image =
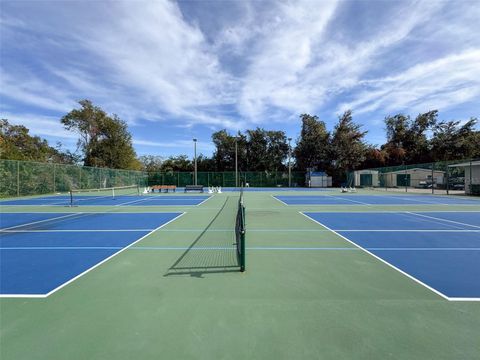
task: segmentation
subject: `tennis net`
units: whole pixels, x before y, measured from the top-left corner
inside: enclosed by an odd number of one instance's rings
[[[245,271],[245,235],[246,231],[245,220],[245,209],[243,195],[243,187],[241,187],[236,218],[236,225],[235,229],[236,237],[236,244],[238,261],[240,266],[240,271],[243,272]]]
[[[74,189],[70,190],[70,205],[72,206],[83,201],[88,201],[106,199],[115,199],[120,196],[140,196],[140,187],[137,185],[129,185],[131,186],[113,187],[107,188],[85,189]]]

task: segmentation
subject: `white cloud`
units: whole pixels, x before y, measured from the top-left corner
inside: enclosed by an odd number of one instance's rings
[[[432,109],[445,110],[453,106],[459,105],[480,97],[480,50],[469,50],[459,54],[452,55],[430,62],[418,64],[398,74],[383,78],[374,79],[364,82],[368,89],[358,93],[353,101],[340,106],[339,110],[351,107],[357,114],[370,112],[380,109],[387,111],[397,111],[407,109],[411,112],[420,112]]]
[[[226,127],[233,131],[256,125],[267,126],[276,122],[288,123],[304,112],[317,113],[333,108],[340,111],[351,106],[356,114],[391,111],[402,108],[423,111],[431,107],[453,108],[479,98],[478,69],[479,27],[473,20],[480,15],[480,8],[471,2],[450,3],[441,1],[382,3],[381,7],[369,2],[323,1],[277,1],[267,2],[246,1],[238,5],[238,15],[230,21],[219,22],[223,27],[207,34],[202,32],[200,24],[209,18],[188,19],[181,11],[182,4],[167,1],[59,2],[39,2],[36,7],[29,2],[21,2],[13,13],[8,6],[0,19],[2,30],[2,43],[18,52],[24,51],[19,58],[2,55],[0,94],[16,103],[64,114],[77,106],[76,101],[87,97],[110,113],[115,113],[132,125],[138,125],[142,121],[169,121],[186,128],[201,125],[215,129]],[[20,32],[26,45],[16,46]],[[369,10],[358,14],[354,12],[358,7]],[[33,124],[40,131],[48,131]],[[12,104],[8,105],[13,116]]]
[[[135,145],[151,147],[170,148],[184,148],[193,149],[193,139],[185,140],[174,140],[166,142],[160,142],[134,138],[132,143]],[[214,146],[209,142],[197,141],[197,150],[200,151],[211,152],[214,150]]]
[[[77,139],[77,135],[64,129],[58,117],[46,116],[35,114],[21,113],[23,114],[1,111],[1,117],[8,119],[10,123],[17,125],[24,125],[29,129],[31,134],[51,137],[64,141],[71,142]]]

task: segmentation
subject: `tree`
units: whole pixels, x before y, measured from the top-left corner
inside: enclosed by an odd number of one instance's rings
[[[75,155],[68,151],[63,151],[60,143],[58,143],[56,148],[50,146],[46,140],[36,136],[29,135],[29,129],[22,125],[14,125],[9,123],[7,119],[2,119],[0,122],[0,158],[14,160],[26,160],[44,162],[50,162],[71,164],[75,163],[77,159]]]
[[[266,159],[267,163],[265,170],[285,170],[285,160],[287,159],[289,150],[289,146],[287,142],[287,138],[285,132],[281,131],[267,131],[266,136],[268,141],[267,150],[268,155]]]
[[[138,158],[138,159],[142,165],[142,170],[148,172],[158,172],[162,171],[163,159],[161,156],[151,155],[143,155]]]
[[[272,164],[272,169],[270,169],[268,155],[268,139],[264,130],[259,128],[252,130],[246,130],[248,140],[247,155],[247,161],[250,171],[254,171],[273,170],[274,165]]]
[[[461,121],[442,121],[435,126],[433,132],[433,136],[431,140],[432,154],[434,161],[441,161],[465,159],[472,158],[480,155],[480,132],[474,130],[477,123],[477,118],[472,118],[464,124],[460,126]]]
[[[297,169],[304,171],[308,168],[324,169],[331,164],[328,156],[330,145],[330,135],[324,122],[319,120],[317,116],[312,116],[308,114],[302,114],[300,116],[302,123],[301,133],[294,151],[294,155],[296,162]]]
[[[334,163],[332,169],[334,179],[340,180],[347,172],[355,170],[365,159],[366,149],[367,149],[366,145],[363,141],[365,135],[368,131],[360,131],[361,125],[357,124],[353,122],[352,113],[349,109],[343,115],[339,117],[339,120],[334,129],[331,142],[331,155]]]
[[[385,118],[385,122],[387,133],[387,142],[382,148],[387,152],[389,165],[398,165],[404,162],[408,164],[425,162],[430,161],[429,143],[426,134],[426,132],[434,127],[437,121],[438,111],[434,110],[419,115],[412,121],[409,116],[398,114],[394,116],[389,116]]]
[[[210,158],[202,154],[201,154],[197,156],[197,170],[200,171],[206,172],[207,171],[215,171],[215,163],[213,158]]]
[[[193,171],[194,167],[192,162],[188,157],[187,155],[180,155],[176,156],[172,156],[165,160],[162,165],[162,171],[170,172],[175,171]]]
[[[89,100],[78,101],[82,109],[75,109],[70,112],[61,119],[62,123],[67,130],[74,131],[79,135],[78,146],[84,154],[84,165],[89,166],[106,167],[122,169],[137,169],[141,168],[141,163],[136,159],[136,155],[132,143],[131,135],[128,131],[127,124],[116,115],[109,117],[103,110],[98,107],[93,105]]]
[[[365,152],[365,159],[360,167],[363,169],[375,168],[380,167],[385,167],[388,155],[386,151],[378,148],[372,145],[368,145]]]
[[[216,171],[235,171],[235,143],[237,142],[238,169],[247,169],[247,141],[245,135],[238,132],[236,136],[231,136],[225,129],[212,133],[212,140],[216,148],[213,157],[214,165]]]

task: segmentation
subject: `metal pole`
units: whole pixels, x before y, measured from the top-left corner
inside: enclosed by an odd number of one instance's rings
[[[288,138],[289,144],[288,161],[288,186],[291,187],[291,142],[292,138]]]
[[[196,147],[197,139],[195,138],[193,139],[194,143],[194,185],[197,185],[197,162]]]
[[[432,170],[431,174],[432,178],[432,194],[434,194],[434,186],[435,182],[434,177],[434,163],[432,163]]]
[[[20,163],[21,162],[17,161],[17,196],[20,196]]]
[[[53,164],[53,193],[57,192],[56,191],[56,164]]]
[[[473,194],[472,177],[472,161],[470,161],[469,164],[469,187],[468,194],[471,195],[475,195]],[[465,188],[464,192],[465,190],[465,194],[466,193],[466,189]]]
[[[238,189],[238,137],[235,137],[235,185]]]

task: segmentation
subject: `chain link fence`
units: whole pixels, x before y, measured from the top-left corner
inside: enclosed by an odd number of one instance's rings
[[[8,160],[0,159],[0,196],[3,197],[33,195],[68,192],[73,189],[105,188],[119,186],[137,185],[144,186],[147,182],[147,177],[145,172],[129,170],[124,170],[49,163],[43,163],[26,161]]]
[[[360,187],[375,188],[394,191],[440,194],[457,194],[480,195],[480,160],[464,160],[462,161],[450,161],[376,168],[359,170],[355,171],[351,174],[352,181],[356,187]]]
[[[0,159],[0,196],[5,197],[61,193],[77,189],[92,189],[134,185],[144,186],[161,185],[174,185],[178,187],[194,184],[194,172],[152,172],[148,173],[139,171],[89,167],[83,166]],[[289,183],[289,171],[256,171],[238,172],[238,183],[237,185],[235,171],[227,172],[197,172],[197,183],[206,186],[237,187],[242,183],[251,187],[288,187],[290,183],[292,187],[305,187],[305,173],[292,171]]]
[[[236,183],[235,172],[231,172],[197,172],[197,184],[205,186],[235,187],[241,183],[247,184],[251,187],[289,187],[289,176],[288,171],[270,171],[248,172],[238,172],[239,184]],[[194,172],[175,172],[152,172],[148,173],[148,186],[159,185],[173,185],[180,187],[194,183]],[[291,172],[291,187],[299,187],[305,185],[305,172]]]

